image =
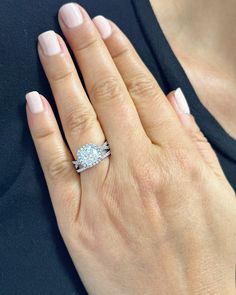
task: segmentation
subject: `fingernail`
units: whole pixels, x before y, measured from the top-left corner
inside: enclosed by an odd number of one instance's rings
[[[48,31],[39,35],[38,38],[40,45],[45,55],[50,56],[56,55],[57,54],[61,52],[61,48],[56,34],[54,31]]]
[[[104,17],[100,15],[95,17],[94,16],[93,21],[94,23],[101,35],[103,39],[105,39],[109,37],[112,33],[112,29],[110,24],[108,20]]]
[[[76,27],[82,24],[83,22],[83,17],[81,12],[79,6],[73,3],[69,3],[64,5],[60,8],[60,14],[63,20],[63,21],[67,27],[72,28]]]
[[[43,103],[41,98],[38,92],[37,91],[33,91],[26,94],[26,100],[30,110],[33,113],[39,113],[43,111],[44,109]]]
[[[180,111],[181,112],[186,114],[190,114],[190,109],[188,105],[187,101],[181,89],[182,88],[178,88],[174,93],[176,103]]]

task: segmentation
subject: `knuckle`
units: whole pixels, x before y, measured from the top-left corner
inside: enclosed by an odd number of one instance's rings
[[[55,71],[52,75],[51,73],[50,79],[52,83],[57,84],[62,82],[63,83],[64,81],[72,79],[74,75],[74,71]]]
[[[103,186],[103,190],[101,195],[101,199],[103,206],[108,213],[114,216],[115,215],[119,212],[121,204],[122,197],[125,191],[126,193],[128,189],[128,187],[127,182],[124,182],[120,183],[120,179],[118,182],[114,177],[110,177],[109,181],[105,184]]]
[[[157,170],[152,169],[149,167],[142,167],[143,170],[138,172],[138,174],[136,177],[137,180],[140,186],[144,192],[151,192],[151,193],[156,190],[157,187],[159,187],[159,189],[162,185],[161,178],[159,178],[159,174],[157,171]]]
[[[61,156],[57,154],[55,158],[50,160],[50,161],[46,167],[46,173],[48,176],[50,180],[55,181],[59,180],[63,178],[70,173],[71,173],[72,169],[71,163],[68,159],[64,158],[61,154]]]
[[[78,242],[78,240],[81,246],[81,251],[91,251],[91,252],[95,251],[98,245],[99,240],[97,236],[97,234],[95,228],[88,219],[88,217],[86,217],[80,219],[77,224],[76,231],[75,236],[74,234],[75,239],[74,240],[75,246],[77,249]]]
[[[52,126],[43,127],[41,126],[37,126],[41,128],[36,128],[34,131],[34,137],[35,137],[37,141],[41,142],[41,141],[45,142],[46,141],[55,135],[56,131]]]
[[[208,141],[206,137],[204,135],[200,130],[196,131],[192,131],[191,134],[192,139],[193,137],[194,142],[202,143],[206,144],[204,143],[208,143]]]
[[[178,149],[174,151],[172,151],[172,161],[171,165],[174,167],[177,167],[177,173],[181,172],[180,173],[180,175],[187,175],[193,180],[198,180],[200,177],[202,173],[201,174],[200,162],[201,164],[200,158],[195,157],[195,155],[188,149]]]
[[[148,156],[145,159],[145,161],[141,160],[138,161],[134,159],[131,165],[136,181],[136,183],[138,183],[140,189],[147,194],[147,191],[151,193],[162,188],[164,179],[163,180],[163,175],[161,172],[161,166],[156,164],[158,163],[156,155],[148,151],[144,153]],[[137,157],[140,159],[143,157]]]
[[[89,111],[81,113],[81,109],[74,108],[67,116],[65,121],[66,127],[66,128],[70,134],[83,134],[87,132],[92,128],[95,123],[97,119],[95,114],[90,113]]]
[[[127,82],[127,88],[132,97],[142,97],[146,95],[149,95],[150,97],[154,96],[155,97],[158,95],[157,86],[154,80],[146,75],[144,74],[139,74],[134,77]]]
[[[58,198],[59,197],[60,198],[62,206],[63,206],[63,213],[65,217],[66,215],[66,222],[61,222],[61,220],[58,220],[58,226],[60,230],[61,233],[63,233],[63,236],[70,235],[68,236],[73,235],[73,231],[77,223],[78,209],[78,204],[79,203],[71,201],[76,197],[74,196],[78,196],[78,201],[80,197],[81,196],[76,194],[78,193],[72,188],[69,187],[65,189],[63,188],[60,189]]]
[[[112,55],[113,60],[116,61],[119,59],[121,59],[121,61],[124,57],[128,56],[127,57],[131,56],[131,52],[130,48],[126,47],[119,47]]]
[[[74,49],[75,55],[79,54],[80,55],[83,51],[88,50],[88,49],[93,47],[97,47],[101,46],[101,42],[99,38],[91,32],[87,32],[86,37],[85,35],[83,39],[82,37],[79,43],[78,41]]]
[[[98,103],[106,103],[111,101],[118,100],[122,99],[122,93],[123,91],[120,83],[117,78],[118,77],[112,77],[111,75],[111,77],[101,80],[94,85],[92,91],[91,91],[93,99]]]

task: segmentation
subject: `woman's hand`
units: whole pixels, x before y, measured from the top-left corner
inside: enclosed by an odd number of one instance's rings
[[[47,182],[60,231],[79,274],[89,294],[108,295],[183,294],[235,294],[236,232],[236,210],[235,193],[228,183],[218,162],[215,154],[195,123],[180,90],[172,93],[166,97],[127,39],[115,24],[100,16],[92,21],[84,9],[75,4],[70,4],[62,7],[59,14],[59,22],[65,36],[73,52],[84,79],[88,95],[82,85],[71,57],[62,38],[51,31],[39,36],[39,55],[54,95],[69,148],[64,142],[49,104],[45,98],[34,92],[27,95],[28,104],[27,111],[29,125]],[[104,160],[98,165],[77,175],[72,162],[78,148],[87,143],[102,144],[106,138],[110,145],[111,157]]]

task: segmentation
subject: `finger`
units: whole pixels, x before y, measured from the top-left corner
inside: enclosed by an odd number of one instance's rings
[[[34,91],[29,93],[26,95],[27,103],[27,114],[28,122],[32,136],[38,155],[46,180],[49,190],[51,199],[60,228],[62,231],[66,230],[69,223],[73,223],[78,212],[80,200],[80,184],[79,177],[74,168],[72,162],[72,157],[64,142],[52,111],[49,104],[46,99]]]
[[[216,155],[210,144],[207,139],[201,131],[194,118],[190,113],[190,110],[186,99],[181,89],[179,87],[177,90],[172,92],[167,96],[172,106],[179,118],[182,125],[200,152],[203,158],[208,165],[218,174],[222,176],[224,174],[220,164]]]
[[[83,76],[88,93],[110,145],[112,154],[116,157],[115,149],[119,150],[119,161],[121,149],[127,149],[127,138],[135,144],[140,138],[140,134],[145,134],[134,105],[131,99],[120,75],[99,33],[88,15],[84,9],[78,5],[70,3],[62,6],[59,12],[59,22],[63,32],[73,51]],[[106,29],[106,34],[109,34],[109,25]]]
[[[121,75],[134,102],[145,130],[150,139],[157,144],[168,145],[174,143],[175,145],[181,142],[176,143],[176,135],[182,133],[182,129],[177,117],[170,105],[166,97],[155,79],[145,65],[126,36],[121,31],[113,22],[109,21],[112,28],[112,34],[108,37],[103,34],[103,29],[101,25],[102,20],[102,16],[96,16],[93,20],[104,39],[104,41]]]
[[[42,34],[38,37],[39,41],[38,51],[42,65],[46,74],[56,101],[62,123],[68,143],[74,156],[78,147],[90,142],[101,144],[104,142],[104,135],[94,110],[88,98],[80,80],[74,64],[66,46],[64,42],[60,36],[55,34],[53,31],[49,31]]]

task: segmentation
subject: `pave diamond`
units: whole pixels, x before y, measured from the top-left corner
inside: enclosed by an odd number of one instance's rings
[[[102,154],[101,150],[97,145],[93,144],[87,144],[78,150],[77,155],[77,162],[79,166],[86,167],[91,167],[95,165],[101,161],[102,159]]]

